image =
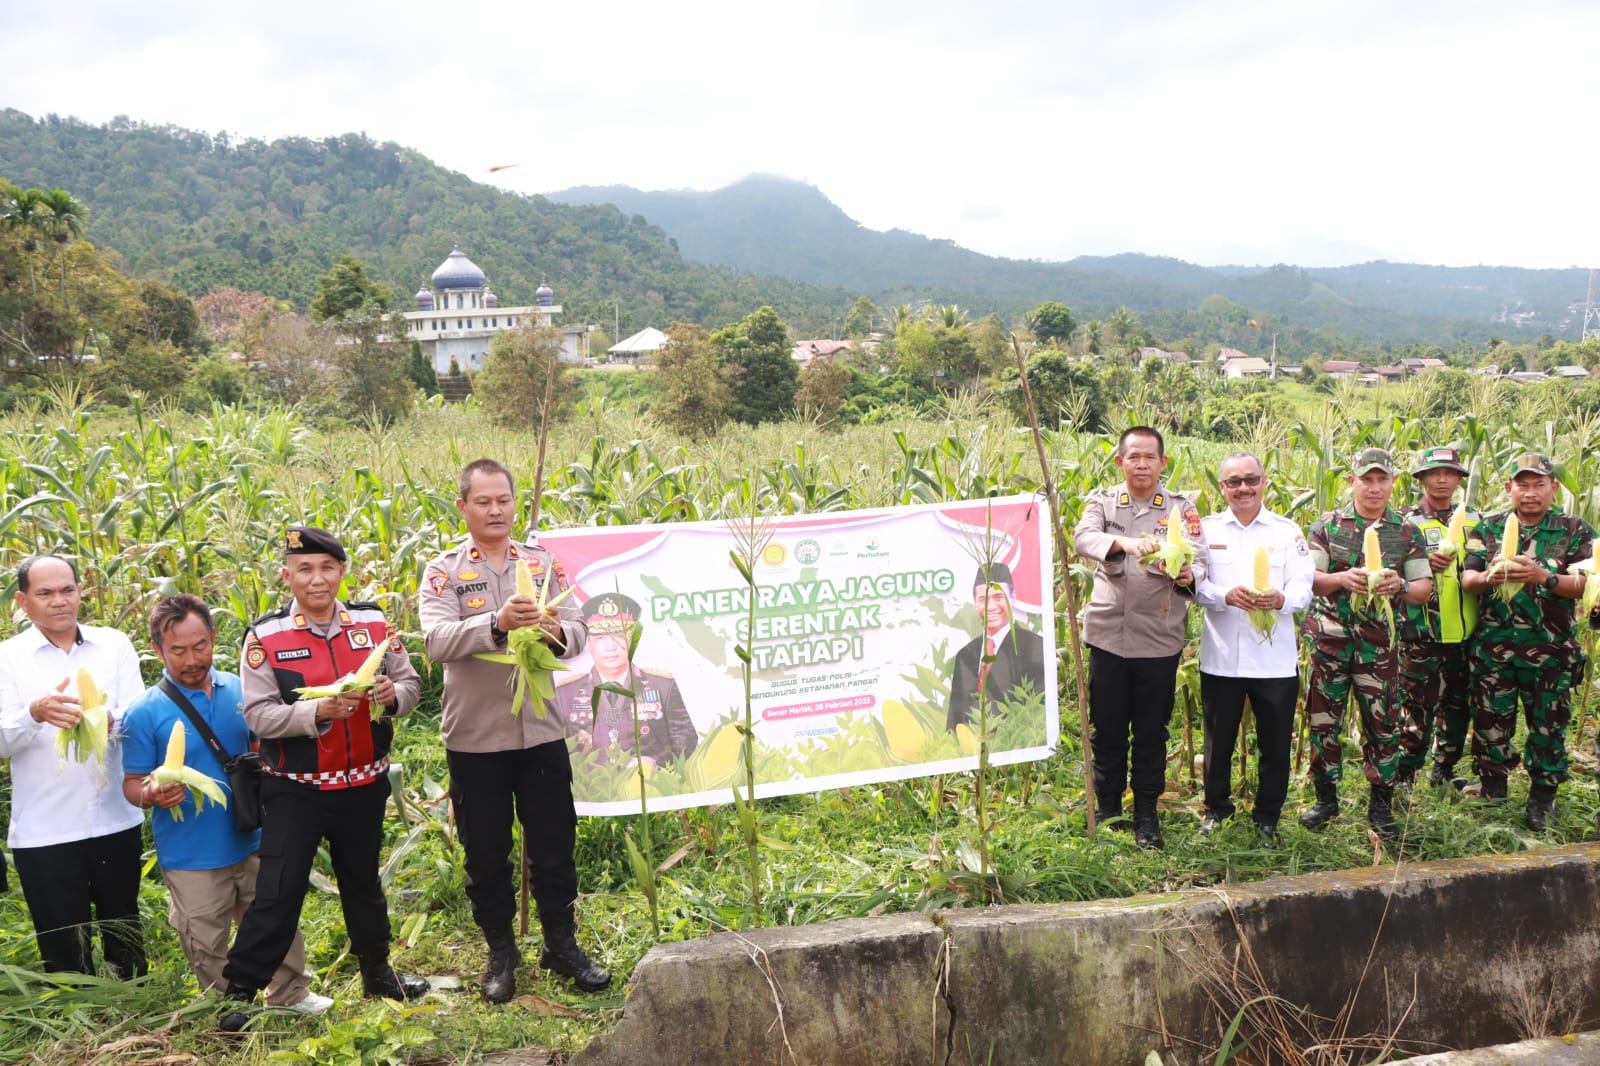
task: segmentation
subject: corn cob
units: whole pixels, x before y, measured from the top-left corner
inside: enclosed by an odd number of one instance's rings
[[[1582,612],[1586,615],[1593,611],[1597,603],[1600,603],[1600,574],[1596,573],[1597,562],[1594,554],[1595,544],[1591,543],[1591,557],[1569,566],[1568,571],[1572,573],[1583,573],[1585,581],[1580,602]]]
[[[506,652],[476,653],[474,658],[516,666],[512,679],[513,688],[511,710],[512,716],[520,716],[523,705],[531,694],[536,715],[542,719],[547,715],[546,703],[554,694],[553,671],[563,668],[561,662],[546,644],[542,628],[538,626],[523,626],[509,632]],[[548,596],[554,565],[545,568],[543,584],[537,583],[526,559],[518,558],[516,566],[516,595],[534,599],[541,610],[553,608],[572,593],[574,586],[570,586],[552,598]]]
[[[1507,515],[1504,531],[1501,540],[1501,549],[1499,558],[1490,569],[1491,574],[1508,570],[1513,559],[1519,554],[1520,542],[1520,522],[1513,511]],[[1509,602],[1523,589],[1523,583],[1519,582],[1505,581],[1495,588],[1496,595],[1504,602]]]
[[[516,583],[517,595],[533,598],[536,591],[534,579],[526,558],[518,558],[516,565]]]
[[[739,756],[744,742],[737,723],[730,722],[721,727],[703,746],[704,754],[697,750],[695,754],[700,756],[699,764],[705,787],[718,787],[730,781],[739,764]]]
[[[1140,558],[1140,565],[1148,565],[1153,561],[1160,561],[1167,576],[1175,579],[1185,564],[1192,562],[1195,557],[1195,545],[1187,539],[1182,530],[1183,514],[1177,509],[1168,514],[1165,543],[1159,549]]]
[[[1363,568],[1367,574],[1367,592],[1353,597],[1357,606],[1369,613],[1375,614],[1385,622],[1390,646],[1394,643],[1396,632],[1392,602],[1389,597],[1378,594],[1377,589],[1381,581],[1381,573],[1385,569],[1377,526],[1375,522],[1366,528],[1363,539]]]
[[[1257,548],[1254,561],[1254,579],[1252,591],[1258,594],[1263,594],[1272,591],[1270,556],[1268,549],[1264,545]],[[1253,629],[1269,643],[1273,641],[1278,622],[1278,616],[1275,610],[1263,608],[1255,608],[1248,611],[1248,619]]]
[[[1455,555],[1459,561],[1465,550],[1466,540],[1465,536],[1466,506],[1464,500],[1454,511],[1451,518],[1444,538],[1438,546],[1440,551],[1448,552]]]
[[[925,732],[912,713],[901,701],[892,699],[883,703],[882,722],[890,750],[896,758],[908,761],[916,760],[927,739]]]
[[[87,762],[92,758],[97,762],[103,762],[109,741],[109,706],[103,694],[87,669],[80,668],[77,672],[76,680],[80,703],[80,717],[78,722],[69,728],[59,729],[55,738],[56,750],[64,758],[71,754],[80,762]]]
[[[372,688],[388,651],[387,639],[378,643],[356,671],[345,675],[331,685],[299,687],[295,691],[303,698],[311,699],[336,696],[346,693],[366,692]]]
[[[165,763],[147,777],[148,782],[158,785],[181,783],[193,793],[196,813],[200,812],[208,799],[217,806],[226,807],[226,797],[216,780],[200,771],[185,765],[186,743],[186,731],[183,721],[175,720],[168,742]],[[183,803],[169,809],[175,821],[184,821]]]
[[[978,754],[979,746],[977,735],[967,723],[959,723],[956,727],[955,734],[958,745],[964,754],[973,755]]]

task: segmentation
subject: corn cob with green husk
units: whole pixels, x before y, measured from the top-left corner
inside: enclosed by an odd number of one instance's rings
[[[1501,554],[1487,572],[1491,575],[1508,570],[1519,551],[1520,531],[1520,523],[1515,513],[1508,513],[1501,541]],[[1523,583],[1519,582],[1506,581],[1495,587],[1496,595],[1504,602],[1509,602],[1523,589]]]
[[[1569,572],[1582,573],[1586,578],[1580,602],[1582,612],[1586,615],[1593,611],[1600,602],[1600,574],[1596,574],[1597,564],[1594,552],[1596,544],[1591,542],[1591,557],[1569,566]]]
[[[1159,560],[1163,565],[1166,575],[1175,580],[1184,565],[1193,561],[1196,553],[1194,544],[1187,539],[1182,530],[1182,514],[1175,509],[1168,517],[1165,541],[1161,548],[1140,558],[1140,565],[1148,565],[1153,561]]]
[[[1264,594],[1273,590],[1271,582],[1270,555],[1265,545],[1258,546],[1254,561],[1254,580],[1252,591],[1257,594]],[[1248,611],[1249,623],[1256,632],[1265,638],[1268,643],[1272,642],[1277,628],[1278,616],[1275,610],[1263,608],[1256,608]]]
[[[1384,566],[1377,526],[1374,522],[1366,528],[1363,540],[1363,567],[1367,574],[1367,592],[1353,597],[1357,607],[1370,614],[1375,614],[1384,621],[1389,635],[1389,644],[1393,644],[1396,634],[1393,606],[1390,598],[1377,592]]]
[[[554,696],[553,672],[563,667],[561,661],[545,642],[541,626],[523,626],[508,632],[506,653],[477,653],[474,658],[514,665],[511,710],[512,716],[519,716],[525,701],[531,695],[536,715],[542,719],[547,715],[546,702]],[[554,567],[547,568],[543,584],[536,583],[526,559],[518,558],[516,565],[517,595],[535,599],[539,608],[554,607],[570,594],[571,587],[548,600],[549,583]]]
[[[85,762],[92,758],[97,762],[103,762],[109,741],[109,705],[88,670],[80,668],[77,672],[77,687],[80,704],[80,719],[71,727],[58,730],[54,741],[57,751],[65,759],[71,752],[79,762]]]
[[[185,765],[186,733],[183,721],[175,719],[169,739],[164,763],[147,777],[148,782],[159,786],[174,783],[181,783],[193,793],[196,813],[202,811],[207,799],[219,806],[226,807],[226,797],[216,780],[200,771]],[[169,809],[176,821],[185,819],[181,803]]]
[[[1444,537],[1437,546],[1439,551],[1450,553],[1455,556],[1457,565],[1463,560],[1466,547],[1466,505],[1464,500],[1453,512]]]
[[[297,688],[296,692],[303,698],[309,699],[340,696],[346,693],[359,693],[368,691],[374,686],[380,668],[387,653],[387,638],[378,643],[356,671],[345,675],[332,684],[325,686],[309,686]]]

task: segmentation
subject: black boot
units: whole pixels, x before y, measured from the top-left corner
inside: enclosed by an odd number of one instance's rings
[[[1480,797],[1486,800],[1502,800],[1507,798],[1508,790],[1507,778],[1503,776],[1481,776]]]
[[[521,960],[512,931],[508,929],[490,936],[486,934],[489,950],[487,967],[481,985],[483,995],[490,1003],[506,1003],[515,995],[515,971]]]
[[[230,983],[225,994],[226,1003],[218,1023],[218,1029],[223,1033],[236,1034],[241,1032],[254,1014],[253,1004],[258,990]]]
[[[1317,803],[1304,812],[1298,821],[1306,828],[1318,831],[1338,816],[1339,808],[1336,782],[1316,781],[1315,786]]]
[[[1157,797],[1152,795],[1135,795],[1135,819],[1134,832],[1136,845],[1147,850],[1160,850],[1164,848],[1164,838],[1160,830],[1157,809]]]
[[[1552,813],[1556,790],[1556,786],[1542,785],[1533,785],[1530,789],[1525,816],[1527,827],[1536,832],[1545,832],[1548,817]]]
[[[1122,820],[1122,810],[1121,795],[1097,795],[1095,799],[1095,817],[1097,828],[1102,826],[1119,831],[1125,831],[1128,827],[1126,822]]]
[[[400,974],[391,967],[386,956],[375,957],[362,957],[360,961],[364,994],[370,997],[390,999],[400,1001],[419,999],[429,991],[427,979],[417,976]]]
[[[587,992],[598,992],[610,987],[611,975],[591,959],[578,944],[572,930],[559,930],[545,933],[545,945],[540,958],[540,966],[557,974],[571,979],[580,990]]]
[[[1371,785],[1368,807],[1368,823],[1377,834],[1385,839],[1393,839],[1397,834],[1396,824],[1392,809],[1393,786]]]

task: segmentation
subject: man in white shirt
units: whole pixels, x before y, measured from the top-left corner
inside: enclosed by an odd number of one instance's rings
[[[1298,661],[1293,615],[1311,602],[1314,564],[1301,529],[1293,522],[1262,507],[1266,482],[1260,460],[1248,453],[1233,453],[1222,461],[1218,478],[1230,509],[1203,519],[1204,538],[1210,549],[1210,566],[1196,591],[1196,600],[1204,609],[1200,662],[1204,737],[1204,787],[1207,809],[1199,832],[1209,836],[1234,812],[1229,772],[1247,696],[1255,716],[1258,742],[1259,781],[1253,819],[1268,847],[1277,844],[1277,825],[1288,787],[1294,710],[1298,694]],[[1255,591],[1255,559],[1262,546],[1268,551],[1272,588],[1264,593]],[[1270,637],[1251,624],[1250,611],[1271,611],[1276,618]]]
[[[60,556],[43,555],[27,558],[18,568],[16,602],[32,625],[0,644],[0,757],[10,757],[13,788],[9,841],[46,970],[94,973],[90,923],[99,926],[106,965],[119,978],[139,977],[147,971],[138,906],[142,812],[124,798],[118,721],[123,708],[144,691],[136,653],[128,637],[115,630],[78,624],[81,589],[75,567]],[[78,670],[87,670],[112,710],[109,745],[103,761],[79,761],[74,750],[63,759],[54,746],[58,730],[76,725],[82,714],[77,689]]]

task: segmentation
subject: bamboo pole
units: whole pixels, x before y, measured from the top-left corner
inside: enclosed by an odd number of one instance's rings
[[[1067,603],[1069,630],[1072,643],[1072,657],[1075,670],[1086,792],[1086,834],[1092,841],[1096,828],[1096,814],[1093,794],[1091,733],[1088,712],[1088,692],[1082,657],[1083,644],[1078,622],[1078,603],[1071,571],[1072,552],[1069,547],[1061,521],[1057,491],[1048,461],[1033,399],[1020,343],[1013,333],[1011,339],[1029,423],[1041,469],[1043,490],[1050,515]]]
[[[555,381],[560,365],[560,347],[553,352],[547,366],[544,399],[541,407],[537,449],[536,469],[533,481],[529,529],[526,541],[536,543],[539,529],[545,457],[549,430],[552,421],[551,412]],[[525,824],[520,835],[519,889],[519,920],[520,934],[525,937],[529,931],[531,887],[529,871],[529,845]]]

